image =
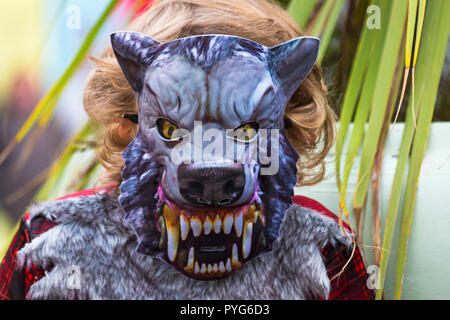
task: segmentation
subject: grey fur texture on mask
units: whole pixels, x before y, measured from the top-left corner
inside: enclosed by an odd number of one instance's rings
[[[53,267],[45,276],[30,288],[28,299],[231,299],[305,299],[317,297],[327,298],[330,290],[330,284],[320,249],[330,243],[334,245],[342,244],[349,247],[351,243],[342,233],[337,223],[313,210],[295,205],[288,210],[280,230],[280,237],[274,244],[273,250],[252,260],[230,277],[214,281],[197,281],[183,275],[159,260],[136,252],[137,237],[130,227],[123,222],[124,214],[117,201],[117,196],[114,192],[108,193],[104,192],[89,196],[68,199],[47,203],[41,203],[30,208],[31,218],[42,216],[59,224],[36,238],[17,253],[21,267],[33,264],[44,269]]]

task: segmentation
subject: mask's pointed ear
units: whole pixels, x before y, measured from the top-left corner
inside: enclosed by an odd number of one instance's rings
[[[308,37],[300,37],[270,48],[272,62],[279,79],[286,94],[289,99],[294,92],[308,75],[316,62],[319,50],[320,41],[318,38]]]
[[[149,57],[153,51],[149,48],[161,43],[153,39],[140,33],[134,32],[118,32],[111,34],[111,44],[121,69],[133,90],[138,93],[142,90],[145,71]]]

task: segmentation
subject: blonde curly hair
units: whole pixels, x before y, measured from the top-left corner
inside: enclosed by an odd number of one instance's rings
[[[155,2],[152,7],[130,23],[125,30],[140,32],[163,42],[189,36],[205,34],[227,34],[247,38],[270,47],[303,35],[295,23],[285,11],[275,3],[264,0],[165,0]],[[99,124],[98,157],[106,170],[101,179],[101,183],[120,183],[122,170],[124,165],[121,153],[137,133],[137,125],[119,116],[123,114],[137,113],[138,108],[134,93],[121,71],[110,46],[97,58],[93,58],[97,65],[89,77],[84,94],[84,107],[90,118]],[[321,69],[316,65],[308,76],[291,98],[285,110],[285,117],[287,137],[300,156],[298,163],[298,185],[311,185],[323,179],[325,171],[324,159],[334,142],[335,130],[335,116],[327,102],[327,89],[323,82]]]

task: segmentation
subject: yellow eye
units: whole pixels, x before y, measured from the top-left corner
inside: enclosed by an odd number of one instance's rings
[[[177,126],[168,120],[163,118],[160,118],[156,120],[158,131],[162,138],[169,140],[179,140],[180,136],[174,137],[175,130],[179,129],[178,126]]]
[[[255,138],[257,134],[257,132],[259,128],[259,124],[256,122],[249,122],[241,125],[235,129],[234,130],[234,135],[235,139],[242,141],[249,141]]]

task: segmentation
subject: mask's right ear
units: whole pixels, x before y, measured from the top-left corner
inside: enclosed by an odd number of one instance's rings
[[[312,70],[318,56],[320,41],[318,38],[310,37],[299,37],[286,42],[271,48],[272,61],[275,66],[277,74],[288,98],[290,97]]]
[[[161,43],[153,39],[140,33],[134,32],[117,32],[112,34],[111,35],[111,42],[113,50],[120,66],[125,76],[135,93],[139,93],[142,89],[147,63],[149,56],[153,50],[149,48]]]

